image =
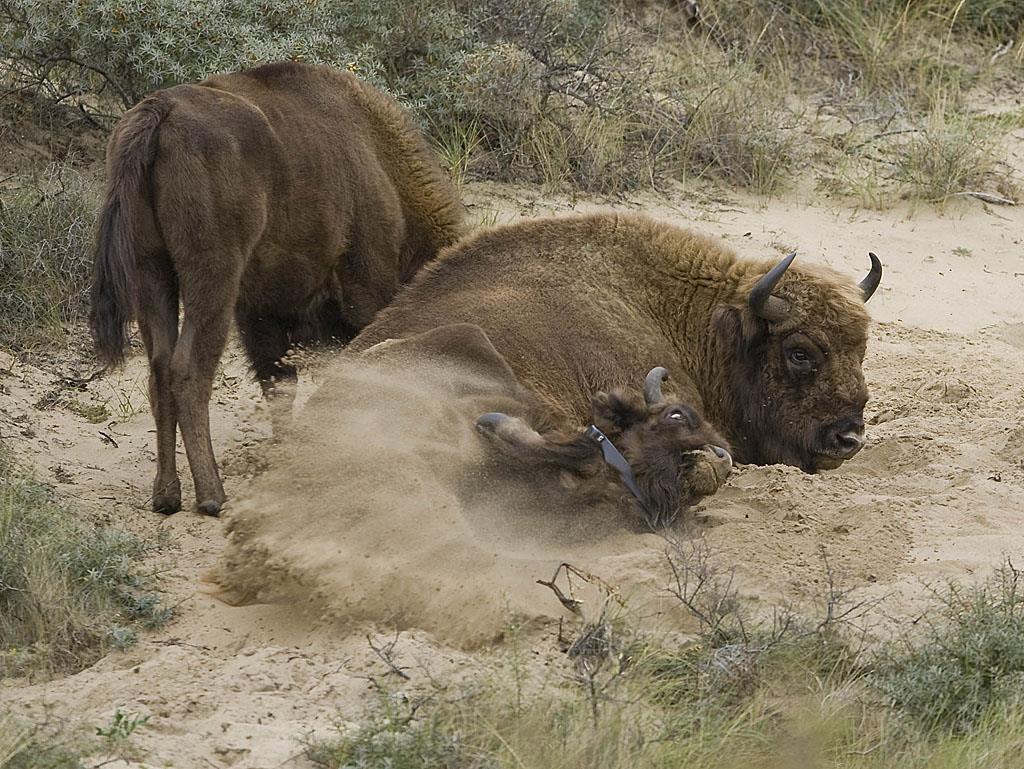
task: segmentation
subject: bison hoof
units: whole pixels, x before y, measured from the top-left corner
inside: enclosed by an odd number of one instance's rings
[[[501,424],[511,418],[507,415],[499,412],[492,412],[481,415],[476,421],[476,428],[480,433],[492,434],[496,432]]]
[[[154,489],[151,506],[153,511],[165,515],[171,515],[180,511],[181,507],[181,494],[179,479],[175,478],[171,481],[166,483],[158,481],[154,483]]]
[[[157,513],[168,516],[179,512],[181,508],[181,500],[180,495],[154,495],[152,502],[152,510]]]
[[[211,500],[206,500],[196,503],[196,508],[199,513],[213,517],[219,517],[223,504],[221,501]]]

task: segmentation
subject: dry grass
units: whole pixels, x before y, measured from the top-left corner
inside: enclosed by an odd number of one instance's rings
[[[158,595],[146,591],[146,579],[138,572],[138,562],[154,545],[117,530],[91,525],[78,518],[51,490],[24,474],[0,446],[0,676],[46,674],[78,669],[111,648],[133,644],[138,628],[158,626],[171,617],[171,611],[161,605]]]
[[[487,678],[456,689],[437,686],[412,693],[382,690],[365,720],[330,739],[307,740],[307,757],[322,767],[418,769],[441,766],[451,769],[644,769],[656,767],[806,769],[881,769],[899,765],[908,769],[1001,769],[1019,764],[1024,752],[1024,715],[1017,690],[1024,669],[1019,576],[1009,565],[976,588],[951,587],[937,591],[938,607],[924,618],[930,630],[862,647],[855,625],[862,608],[837,589],[830,570],[821,610],[812,621],[785,611],[758,623],[738,603],[726,575],[714,575],[707,559],[688,545],[669,551],[677,559],[673,591],[703,629],[686,643],[648,637],[628,615],[607,614],[595,625],[578,626],[561,666],[530,674],[519,662],[514,645],[495,661]]]

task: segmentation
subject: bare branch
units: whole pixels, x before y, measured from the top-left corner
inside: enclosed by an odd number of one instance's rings
[[[388,667],[390,672],[395,674],[405,680],[410,680],[410,676],[405,671],[406,668],[399,667],[394,660],[395,649],[399,636],[398,630],[393,639],[389,642],[382,646],[375,645],[370,635],[366,634],[366,639],[370,648],[383,663]]]

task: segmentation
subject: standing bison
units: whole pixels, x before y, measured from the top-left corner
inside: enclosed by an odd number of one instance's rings
[[[825,267],[792,264],[792,254],[777,264],[739,259],[732,251],[708,237],[640,216],[607,214],[543,219],[502,227],[468,238],[426,268],[351,344],[353,351],[451,324],[477,324],[519,380],[541,403],[533,423],[564,427],[578,424],[586,417],[592,393],[643,377],[654,366],[663,365],[672,372],[677,399],[695,407],[726,438],[737,461],[745,463],[787,463],[811,472],[836,467],[857,453],[864,441],[863,410],[868,396],[862,372],[869,318],[864,306],[881,280],[881,264],[872,253],[870,273],[858,284]]]
[[[175,463],[176,426],[180,424],[200,512],[218,514],[225,498],[210,440],[208,406],[215,370],[225,345],[233,312],[253,370],[269,396],[276,380],[295,378],[295,369],[281,360],[293,344],[330,338],[348,341],[392,298],[400,285],[462,233],[462,205],[417,129],[395,102],[348,73],[319,67],[283,62],[155,92],[129,111],[114,128],[107,150],[107,192],[100,218],[92,295],[92,327],[98,356],[111,365],[123,359],[129,320],[137,319],[150,364],[150,397],[157,428],[157,472],[151,506],[162,514],[180,510],[181,494]],[[184,312],[179,330],[179,303]]]

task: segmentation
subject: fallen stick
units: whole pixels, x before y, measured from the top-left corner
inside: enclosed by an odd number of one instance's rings
[[[575,575],[580,579],[596,586],[606,594],[607,598],[615,600],[620,606],[625,607],[625,602],[614,587],[602,579],[567,562],[562,562],[557,567],[551,580],[547,581],[538,579],[536,583],[549,588],[564,607],[575,614],[580,614],[583,602],[572,595],[571,575]],[[563,568],[565,570],[569,591],[568,595],[561,590],[556,583]]]
[[[990,193],[975,191],[960,191],[962,192],[952,193],[949,197],[958,196],[973,197],[988,203],[1002,205],[1014,206],[1017,204],[1015,200]]]

